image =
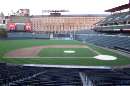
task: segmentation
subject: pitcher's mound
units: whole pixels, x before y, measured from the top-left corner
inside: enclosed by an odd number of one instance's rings
[[[93,58],[100,60],[104,60],[108,61],[115,60],[118,58],[113,56],[107,55],[98,55]]]

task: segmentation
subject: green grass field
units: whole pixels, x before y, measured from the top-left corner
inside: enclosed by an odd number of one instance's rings
[[[5,62],[19,64],[48,64],[69,65],[77,65],[94,66],[117,66],[126,65],[130,64],[130,58],[114,52],[92,45],[88,44],[82,44],[81,42],[77,41],[73,41],[65,40],[67,41],[59,40],[0,40],[0,60],[1,62]],[[39,57],[41,58],[8,58],[4,57],[4,54],[10,51],[22,48],[30,47],[35,46],[42,46],[40,45],[44,46],[49,45],[85,45],[90,47],[91,49],[91,50],[86,48],[70,48],[69,50],[73,50],[77,52],[73,54],[67,54],[63,53],[64,50],[68,50],[68,48],[67,49],[65,48],[61,49],[57,48],[58,49],[51,48],[47,48],[42,50],[39,54]],[[100,54],[111,55],[117,57],[117,60],[109,61],[98,60],[94,58],[90,58],[96,55],[96,53],[92,51],[93,50],[99,52]],[[47,57],[58,57],[56,58],[45,58]],[[79,57],[77,58],[68,58],[70,57]],[[61,58],[63,57],[69,57],[67,58]]]
[[[44,49],[40,52],[39,56],[42,57],[61,57],[59,58],[64,57],[92,57],[97,55],[95,53],[90,51],[89,49],[85,48],[45,48],[47,49]],[[64,53],[65,50],[71,51],[75,51],[77,53],[70,53],[72,54],[68,53]]]

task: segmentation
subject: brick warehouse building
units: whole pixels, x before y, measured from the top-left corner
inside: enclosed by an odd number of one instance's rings
[[[105,18],[105,15],[67,15],[55,16],[45,15],[43,16],[34,16],[30,18],[32,23],[32,30],[35,32],[46,32],[44,33],[49,32],[60,33],[76,31],[84,29],[90,29],[94,27],[94,24],[98,22],[104,18]]]

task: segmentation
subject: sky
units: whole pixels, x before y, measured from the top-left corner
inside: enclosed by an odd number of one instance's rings
[[[128,0],[0,0],[0,11],[2,11],[6,16],[9,13],[13,12],[11,11],[15,12],[19,9],[27,9],[25,8],[30,9],[30,14],[33,15],[40,15],[42,14],[42,10],[60,10],[65,9],[63,10],[68,10],[70,11],[63,14],[102,14],[106,13],[103,11],[120,5],[126,4],[130,1]]]

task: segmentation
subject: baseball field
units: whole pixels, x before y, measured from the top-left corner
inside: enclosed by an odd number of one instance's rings
[[[82,43],[78,41],[72,40],[41,40],[31,39],[29,40],[0,40],[0,62],[4,62],[18,64],[42,64],[67,65],[75,65],[94,66],[125,66],[130,64],[130,57],[128,56],[123,55],[117,52],[107,49],[103,48],[90,44],[86,43]]]

